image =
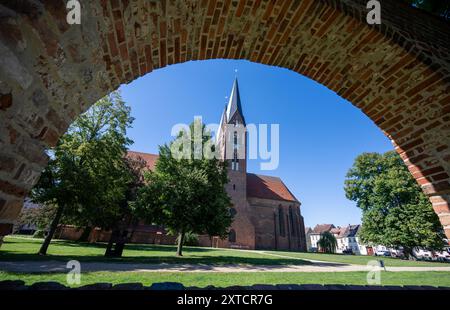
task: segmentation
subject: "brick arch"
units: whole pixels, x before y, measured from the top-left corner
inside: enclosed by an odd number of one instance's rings
[[[44,148],[54,145],[73,120],[99,98],[118,87],[158,68],[185,61],[217,58],[240,59],[286,68],[304,75],[324,85],[349,101],[371,118],[392,141],[411,172],[430,199],[450,238],[450,94],[450,53],[447,45],[450,40],[449,23],[394,1],[382,1],[382,25],[370,27],[366,22],[366,0],[303,0],[299,1],[235,0],[165,1],[112,0],[82,1],[81,25],[67,25],[64,1],[3,1],[0,8],[0,234],[7,233],[21,208],[23,198],[37,180],[47,161]]]

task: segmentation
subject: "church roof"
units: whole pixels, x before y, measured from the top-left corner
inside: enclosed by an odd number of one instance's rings
[[[225,107],[221,117],[218,130],[216,136],[216,144],[222,137],[223,132],[222,130],[223,124],[227,124],[236,113],[240,114],[245,125],[244,116],[242,110],[240,97],[238,84],[237,77],[233,84],[232,90],[229,99],[228,103]]]
[[[244,117],[242,111],[241,103],[238,84],[237,77],[234,81],[231,93],[228,104],[226,110],[226,115],[227,121],[231,120],[231,119],[237,112],[241,115],[244,122],[245,123]]]
[[[146,165],[147,169],[152,170],[154,170],[156,163],[156,162],[159,157],[159,155],[155,154],[146,153],[134,151],[128,151],[126,156],[136,159],[140,158],[146,162]]]
[[[260,175],[249,173],[247,173],[247,196],[266,199],[291,201],[298,202],[298,201],[279,177]]]

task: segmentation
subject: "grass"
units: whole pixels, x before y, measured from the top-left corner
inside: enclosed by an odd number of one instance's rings
[[[0,250],[0,261],[51,260],[67,261],[73,259],[81,261],[143,263],[183,263],[217,265],[230,264],[253,265],[299,265],[310,264],[309,260],[316,260],[348,264],[365,265],[371,260],[382,259],[386,266],[396,267],[407,266],[415,267],[438,266],[450,266],[450,264],[446,263],[427,261],[410,261],[387,257],[360,256],[352,255],[271,251],[258,252],[223,249],[219,249],[196,247],[184,247],[183,257],[175,257],[176,246],[133,244],[127,244],[122,258],[104,258],[106,244],[100,243],[91,244],[59,240],[53,240],[49,248],[47,257],[36,255],[43,240],[20,236],[7,236]]]
[[[367,272],[344,272],[332,273],[328,272],[308,273],[291,273],[263,272],[229,273],[208,272],[188,273],[184,273],[166,272],[162,273],[150,272],[94,272],[90,273],[82,273],[81,278],[81,285],[103,282],[116,284],[121,283],[142,283],[147,286],[157,282],[178,282],[188,286],[205,287],[209,285],[220,287],[239,285],[268,284],[338,284],[367,285],[366,276]],[[414,285],[445,286],[450,287],[450,272],[383,272],[381,274],[381,285]],[[35,282],[50,281],[55,281],[67,285],[66,280],[66,274],[62,273],[28,274],[0,272],[0,279],[5,280],[15,280],[19,279],[24,281],[29,285]]]
[[[7,236],[0,250],[0,261],[25,261],[31,260],[38,261],[53,260],[66,261],[74,259],[81,261],[137,263],[181,263],[219,265],[228,264],[251,265],[266,265],[311,264],[306,259],[364,265],[375,257],[330,254],[286,252],[278,251],[266,251],[262,252],[194,247],[184,247],[184,257],[175,257],[175,246],[127,244],[122,258],[107,258],[103,256],[106,245],[101,243],[94,244],[57,240],[52,241],[47,256],[40,256],[36,254],[43,240],[14,236]],[[247,272],[237,273],[215,272],[154,272],[120,271],[101,271],[97,272],[82,272],[82,285],[101,282],[107,282],[115,284],[121,283],[140,282],[147,285],[157,282],[178,282],[188,286],[204,287],[210,285],[221,287],[237,285],[270,284],[343,284],[366,285],[366,272],[303,272]],[[413,285],[450,286],[450,272],[438,272],[434,271],[420,272],[390,272],[382,271],[381,276],[381,285]],[[0,271],[0,280],[8,280],[19,279],[24,281],[28,284],[44,281],[56,281],[66,285],[66,273],[17,273]],[[433,262],[419,262],[407,261],[391,258],[383,258],[387,266],[449,266],[449,264]]]
[[[450,267],[449,263],[433,261],[413,261],[398,259],[399,258],[383,257],[366,256],[356,255],[333,254],[317,253],[305,253],[293,252],[271,251],[264,251],[264,253],[272,254],[289,257],[302,259],[313,260],[317,260],[329,262],[343,263],[347,264],[366,265],[369,261],[379,259],[384,260],[385,266],[398,267],[439,267],[439,266],[446,267]]]
[[[50,244],[47,256],[36,255],[43,240],[30,238],[9,236],[5,238],[4,243],[0,249],[0,261],[20,261],[31,260],[33,261],[54,260],[66,261],[74,259],[83,262],[89,261],[106,262],[147,263],[155,264],[162,263],[182,263],[216,265],[232,264],[247,265],[297,265],[310,264],[310,262],[295,258],[281,258],[256,252],[233,250],[196,247],[183,247],[183,257],[179,257],[175,256],[176,250],[176,246],[153,245],[127,244],[124,250],[122,258],[105,258],[104,255],[106,244],[100,243],[92,244],[75,242],[60,240],[55,240]]]

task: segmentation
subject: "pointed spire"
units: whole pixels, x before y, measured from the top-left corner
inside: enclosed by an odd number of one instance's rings
[[[222,137],[222,129],[224,122],[225,124],[227,123],[226,110],[227,108],[225,104],[224,110],[221,117],[218,130],[216,136],[216,142],[218,142]]]
[[[237,78],[235,78],[233,86],[229,100],[226,111],[227,121],[230,121],[232,117],[233,117],[235,113],[239,113],[241,116],[243,120],[244,118],[242,111],[238,84]]]

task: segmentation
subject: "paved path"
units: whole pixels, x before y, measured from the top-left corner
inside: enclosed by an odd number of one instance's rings
[[[369,271],[369,267],[362,265],[356,265],[326,262],[315,262],[310,265],[235,265],[228,264],[224,265],[181,264],[155,264],[133,263],[117,263],[95,262],[81,262],[81,272],[106,271],[152,272],[339,272],[362,271]],[[66,266],[66,262],[58,261],[0,261],[0,271],[35,273],[56,272],[66,272],[69,270]],[[450,272],[450,266],[448,267],[387,267],[386,270],[395,272],[406,271],[446,271]]]

